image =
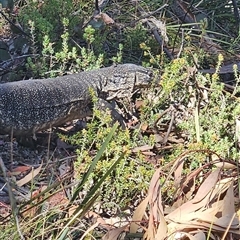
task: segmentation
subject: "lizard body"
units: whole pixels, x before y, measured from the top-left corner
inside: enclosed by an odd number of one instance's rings
[[[123,64],[115,66],[58,77],[57,78],[25,80],[0,84],[0,134],[12,133],[16,136],[31,134],[41,130],[47,129],[53,126],[57,126],[74,119],[83,118],[91,114],[93,106],[92,97],[90,93],[91,88],[99,99],[120,98],[130,96],[136,90],[141,87],[149,84],[152,79],[152,71],[140,66],[132,64]]]

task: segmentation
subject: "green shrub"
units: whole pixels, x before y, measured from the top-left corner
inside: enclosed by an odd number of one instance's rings
[[[148,184],[154,170],[152,166],[140,155],[142,154],[133,155],[130,150],[131,148],[135,147],[137,143],[133,139],[133,134],[137,135],[137,132],[132,133],[128,130],[122,130],[119,128],[113,140],[109,143],[104,154],[98,163],[94,172],[88,180],[89,186],[87,187],[94,185],[95,181],[105,174],[109,168],[119,157],[122,152],[125,151],[125,155],[116,168],[109,176],[103,184],[101,188],[101,199],[104,202],[103,207],[116,207],[116,203],[121,209],[132,203],[133,197],[140,192],[146,192]],[[88,123],[87,128],[76,134],[69,139],[72,144],[80,146],[77,150],[77,160],[75,163],[75,173],[77,178],[81,179],[82,175],[91,164],[93,151],[98,151],[102,145],[104,140],[111,129],[111,123],[112,121],[109,115],[98,110],[95,110],[93,118],[90,123]],[[145,140],[145,144],[150,143],[150,141],[147,137]]]

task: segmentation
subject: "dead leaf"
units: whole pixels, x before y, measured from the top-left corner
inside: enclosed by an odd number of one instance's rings
[[[158,29],[161,33],[161,35],[166,43],[167,43],[169,39],[168,39],[166,27],[166,24],[158,19],[157,19],[153,17],[150,17],[141,21],[145,22],[143,21],[149,21],[153,23]]]
[[[186,220],[190,220],[192,218],[198,218],[197,215],[197,211],[202,208],[206,206],[211,199],[214,199],[217,193],[219,194],[219,189],[223,190],[222,189],[223,183],[220,183],[216,184],[216,182],[218,178],[220,169],[217,169],[209,175],[207,179],[203,182],[198,191],[193,199],[185,203],[175,210],[167,215],[166,218],[172,221],[185,222]]]
[[[219,177],[219,174],[221,169],[219,168],[218,168],[208,176],[206,180],[202,183],[198,191],[193,200],[193,204],[194,203],[200,202],[203,198],[207,197],[206,196],[216,184]]]
[[[98,225],[99,225],[109,231],[109,230],[114,229],[113,225],[118,221],[119,223],[119,219],[116,221],[115,222],[111,216],[111,218],[106,220],[106,221],[98,214],[92,211],[89,211],[85,216],[85,217],[91,219],[89,218],[93,219],[94,222],[98,223]],[[111,223],[108,222],[112,221],[111,222]]]
[[[60,191],[52,195],[52,196],[47,199],[48,204],[50,209],[57,206],[59,208],[61,208],[61,206],[66,206],[69,202],[68,198],[67,198],[64,190]]]
[[[113,24],[115,23],[113,19],[111,17],[110,18],[108,14],[104,13],[101,13],[97,15],[93,18],[98,19],[102,19],[103,21],[106,25]]]
[[[149,220],[148,227],[144,236],[146,236],[146,239],[150,239],[148,240],[154,239],[157,230],[156,227],[159,223],[162,215],[163,215],[163,208],[161,196],[161,192],[160,183],[159,179],[161,171],[161,168],[160,168],[156,170],[151,180],[149,189],[148,193],[149,199],[149,208],[150,206],[149,213]],[[164,227],[166,225],[163,223],[162,227]],[[165,233],[163,231],[163,237]],[[166,229],[164,228],[163,228],[164,230]]]
[[[184,162],[182,161],[177,167],[175,171],[174,172],[174,184],[176,188],[178,188],[182,179],[182,173]]]
[[[228,162],[217,162],[213,164],[215,165],[215,166],[219,168],[228,169],[235,169],[238,167],[236,165]]]
[[[152,150],[153,148],[153,146],[148,145],[144,145],[142,146],[133,148],[132,151],[133,152],[135,153],[141,151],[141,152],[149,150]]]
[[[228,215],[233,216],[235,214],[234,197],[233,185],[233,181],[232,180],[230,187],[229,187],[223,200],[223,204],[222,215],[224,216]]]
[[[141,107],[144,105],[144,101],[142,100],[136,100],[135,105],[136,109],[142,108]]]
[[[31,169],[31,167],[29,166],[19,166],[15,168],[10,171],[8,171],[8,176],[15,176],[23,173]]]
[[[194,235],[194,239],[197,240],[206,240],[206,236],[203,231],[201,231],[199,230],[197,234]]]
[[[138,206],[135,211],[133,215],[132,220],[130,226],[130,231],[128,232],[132,233],[136,233],[139,227],[139,223],[141,222],[146,210],[148,202],[149,202],[149,196],[147,196]]]
[[[141,126],[141,130],[144,132],[147,130],[149,125],[146,123],[144,125],[144,122]]]
[[[160,240],[165,239],[165,238],[167,235],[167,223],[162,212],[160,211],[157,213],[159,214],[160,222],[158,226],[158,229],[157,230],[155,239],[159,239]]]
[[[18,186],[22,186],[27,183],[33,180],[34,177],[38,175],[42,168],[42,163],[38,168],[34,169],[28,174],[24,177],[16,182],[16,183]]]
[[[117,240],[119,239],[119,235],[124,231],[125,231],[128,226],[128,223],[127,225],[114,229],[113,229],[109,231],[103,236],[102,240]]]

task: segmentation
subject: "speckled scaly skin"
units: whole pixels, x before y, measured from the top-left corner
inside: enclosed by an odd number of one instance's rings
[[[132,64],[124,64],[85,72],[49,79],[24,80],[15,82],[0,84],[0,134],[7,134],[13,131],[13,135],[18,136],[32,134],[38,131],[46,129],[50,127],[60,125],[68,121],[89,116],[92,112],[92,97],[90,93],[91,88],[99,98],[107,99],[110,98],[121,98],[127,96],[131,96],[132,92],[141,87],[148,84],[152,79],[152,71],[143,67]]]

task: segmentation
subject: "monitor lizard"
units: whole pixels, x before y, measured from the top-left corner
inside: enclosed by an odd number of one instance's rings
[[[39,131],[53,127],[75,119],[83,118],[92,114],[93,106],[91,88],[98,99],[108,100],[114,98],[122,98],[131,96],[132,93],[138,89],[149,84],[153,78],[153,74],[152,70],[133,64],[121,64],[115,66],[107,67],[95,70],[80,72],[80,73],[53,78],[24,80],[0,84],[0,134],[8,134],[12,132],[14,136],[29,135],[34,134]]]

